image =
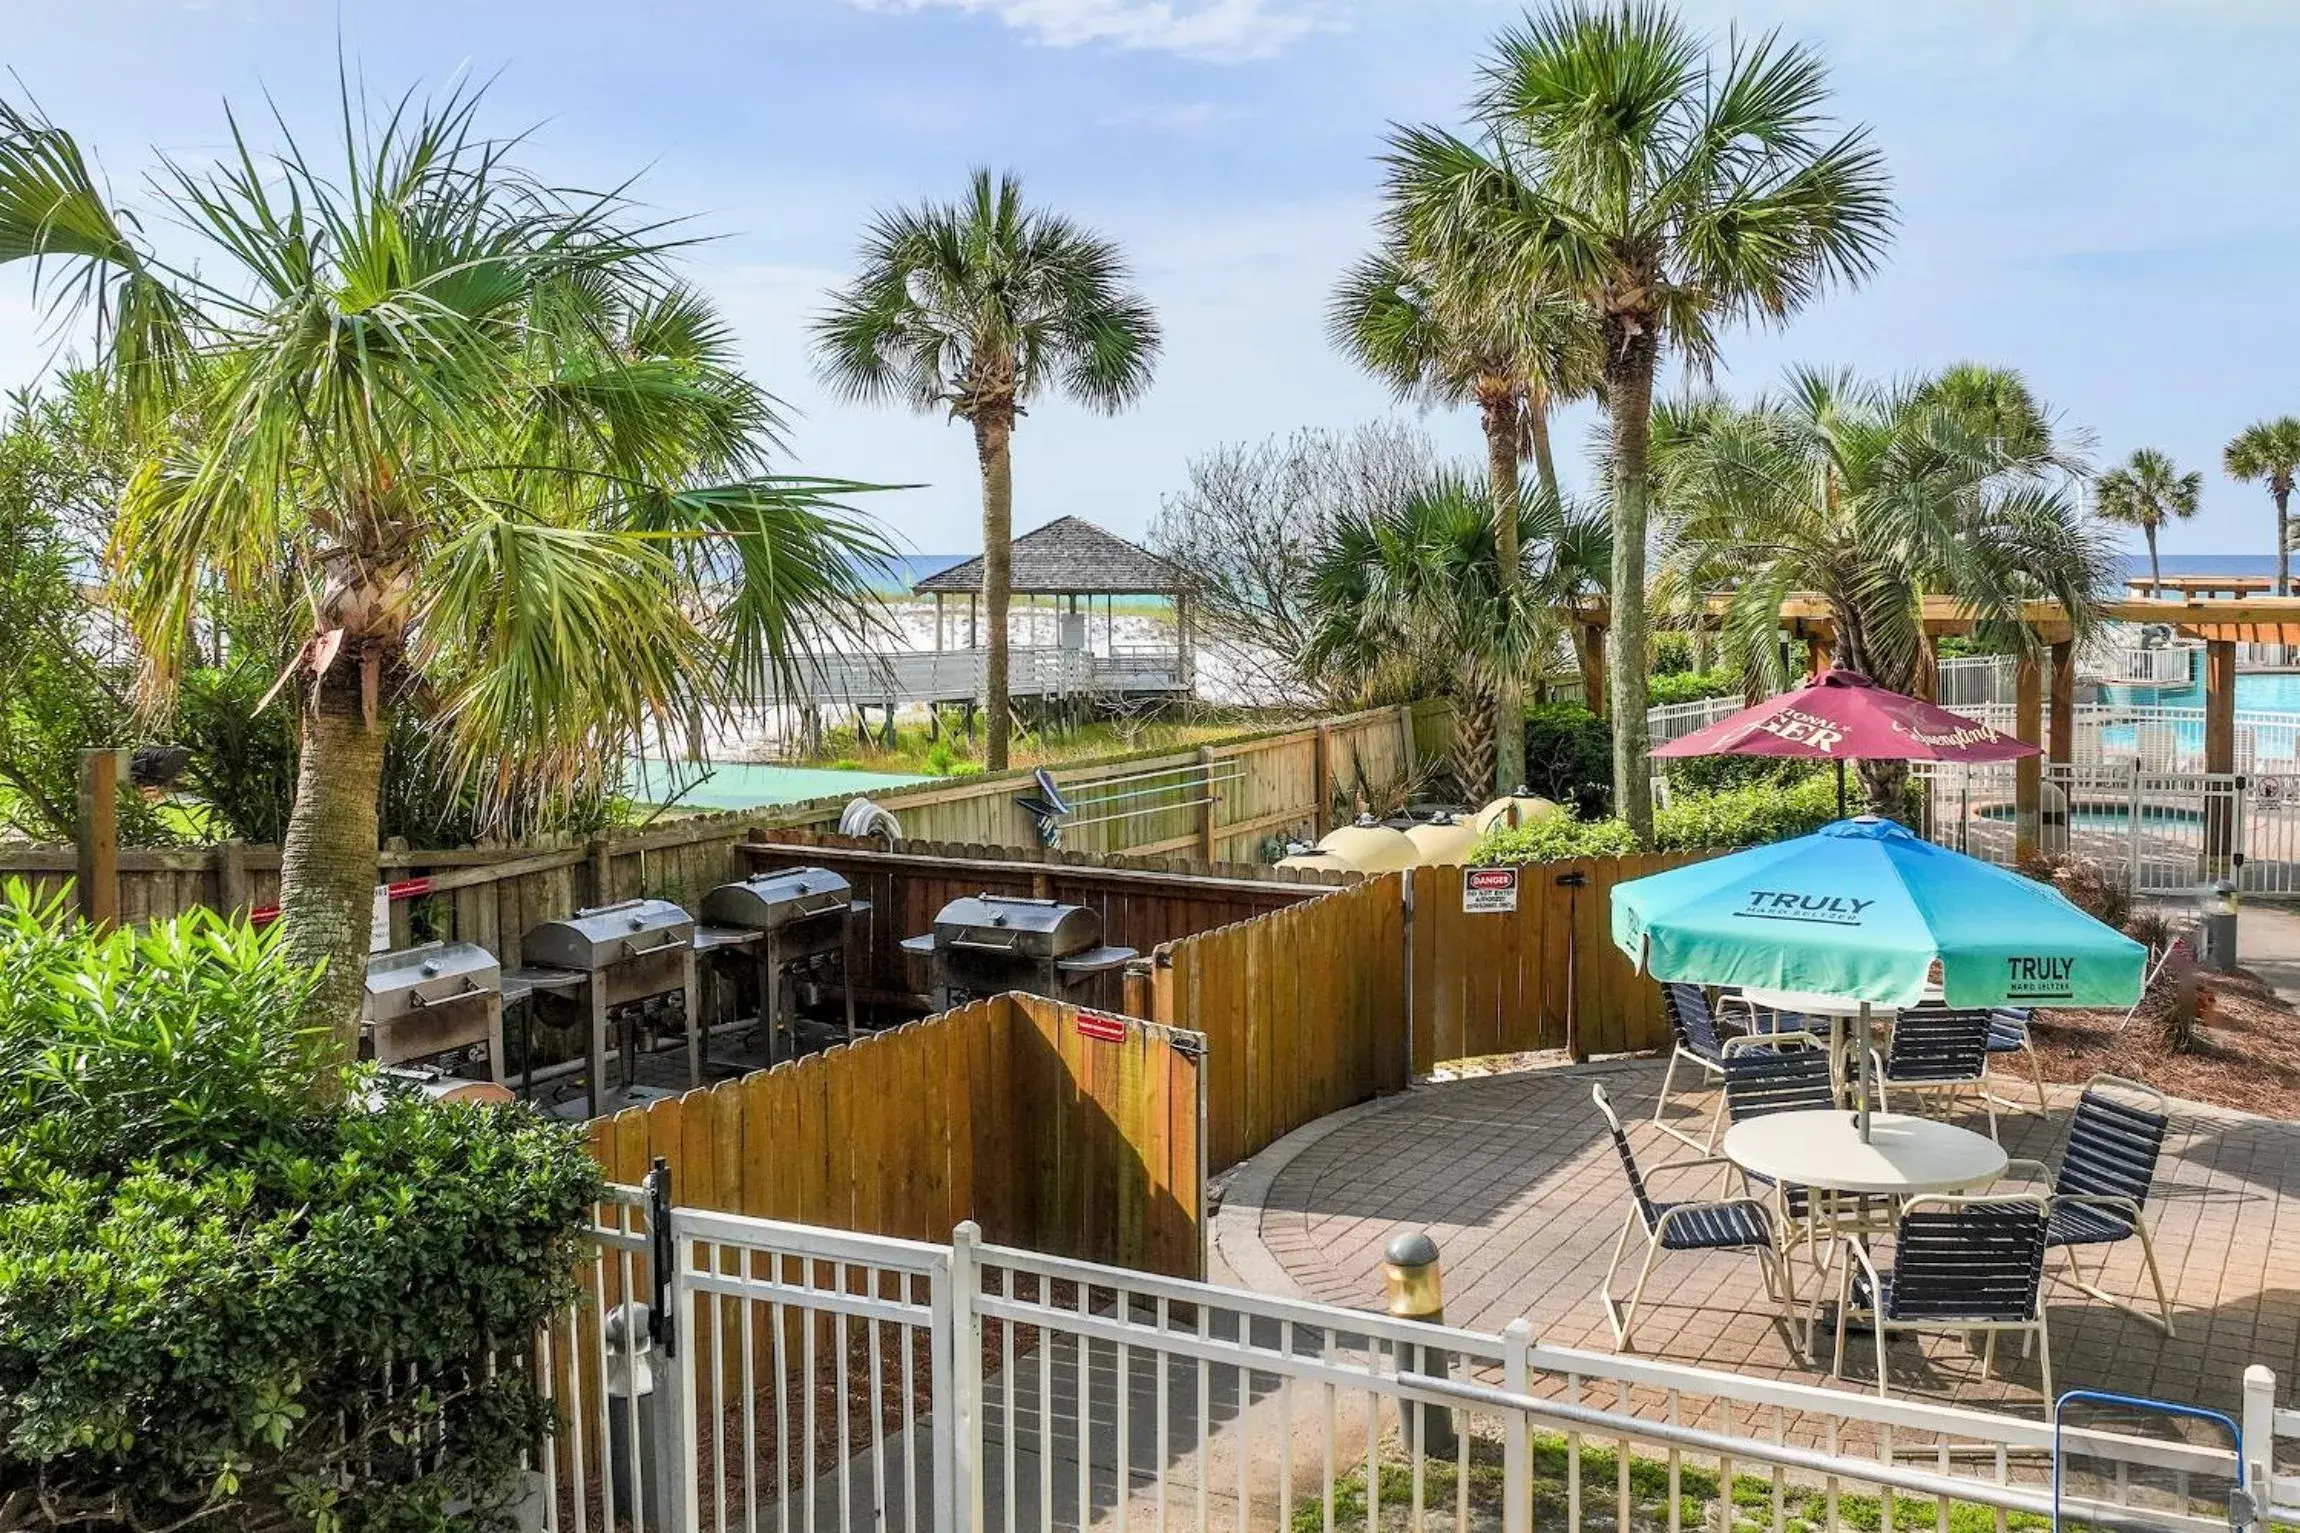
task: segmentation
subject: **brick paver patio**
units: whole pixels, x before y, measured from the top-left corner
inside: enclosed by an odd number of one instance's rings
[[[1400,1229],[1427,1228],[1442,1247],[1448,1321],[1490,1331],[1523,1314],[1546,1342],[1602,1349],[1612,1346],[1597,1290],[1627,1206],[1625,1179],[1588,1094],[1603,1080],[1646,1167],[1696,1153],[1648,1124],[1661,1066],[1644,1061],[1518,1073],[1429,1086],[1305,1131],[1242,1169],[1216,1222],[1217,1263],[1239,1278],[1271,1280],[1271,1260],[1299,1292],[1341,1305],[1379,1306],[1381,1248]],[[2160,1262],[2175,1298],[2175,1339],[2064,1284],[2051,1284],[2049,1315],[2057,1387],[2104,1387],[2235,1410],[2242,1369],[2256,1361],[2276,1369],[2283,1399],[2300,1383],[2300,1125],[2179,1103],[2150,1205]],[[1818,1362],[1800,1355],[1748,1256],[1696,1252],[1663,1256],[1638,1322],[1638,1351],[1671,1360],[1811,1381],[1827,1379],[1829,1336],[1822,1334]],[[2040,1406],[2037,1365],[2000,1346],[1997,1377],[1987,1377],[1959,1338],[1895,1336],[1890,1353],[1895,1393],[2031,1412]],[[2055,1162],[2074,1091],[2056,1090],[2053,1117],[2002,1112],[2003,1141],[2011,1155]],[[2137,1241],[2112,1255],[2105,1286],[2137,1297],[2147,1294]],[[1848,1346],[1847,1387],[1873,1387],[1873,1351],[1864,1335]],[[1708,1195],[1715,1171],[1687,1174],[1666,1196]],[[1811,1271],[1799,1264],[1801,1291],[1811,1292]]]

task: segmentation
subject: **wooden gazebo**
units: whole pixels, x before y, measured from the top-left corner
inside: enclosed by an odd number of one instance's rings
[[[1194,614],[1184,574],[1162,558],[1080,517],[1063,516],[1017,538],[1011,543],[1011,592],[1027,623],[1034,612],[1047,609],[1054,620],[1053,647],[1092,655],[1114,681],[1138,683],[1111,688],[1120,691],[1164,690],[1188,692],[1194,679]],[[983,557],[977,556],[914,584],[914,593],[935,599],[935,650],[982,648],[979,621],[985,570]],[[1175,606],[1177,638],[1174,650],[1118,644],[1116,604],[1121,596],[1169,599]],[[947,603],[965,597],[963,644],[953,645]],[[1097,597],[1103,606],[1102,644],[1095,646],[1092,620]]]

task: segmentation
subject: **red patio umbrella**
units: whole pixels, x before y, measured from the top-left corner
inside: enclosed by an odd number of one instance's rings
[[[1859,673],[1833,668],[1805,686],[1770,699],[1651,750],[1654,759],[1674,759],[1723,754],[1833,760],[1836,764],[1840,815],[1844,808],[1844,763],[1849,760],[1915,760],[1969,763],[2006,761],[2040,753],[2040,748],[1929,702],[1885,689]]]

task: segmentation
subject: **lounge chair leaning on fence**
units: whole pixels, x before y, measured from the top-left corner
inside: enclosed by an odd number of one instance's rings
[[[1592,1086],[1592,1099],[1608,1128],[1628,1182],[1630,1199],[1621,1233],[1601,1285],[1601,1298],[1619,1351],[1631,1350],[1636,1315],[1657,1260],[1663,1252],[1748,1252],[1757,1256],[1769,1296],[1787,1302],[1789,1295],[1783,1260],[1776,1246],[1773,1219],[1763,1200],[1753,1197],[1658,1202],[1651,1193],[1624,1128],[1601,1085]],[[1646,1244],[1636,1281],[1625,1307],[1614,1297],[1613,1284],[1632,1234],[1642,1231]],[[1655,1167],[1656,1176],[1729,1165],[1722,1157],[1708,1156]]]
[[[2159,1327],[2169,1337],[2174,1334],[2172,1309],[2158,1263],[2144,1209],[2169,1124],[2168,1100],[2153,1087],[2104,1073],[2089,1080],[2076,1107],[2057,1171],[2040,1161],[2015,1159],[2008,1164],[2008,1174],[2050,1183],[2047,1248],[2067,1251],[2066,1280],[2080,1291]],[[2096,1279],[2086,1279],[2081,1268],[2081,1248],[2099,1247],[2101,1272],[2105,1274],[2108,1247],[2137,1238],[2157,1303],[2153,1315],[2128,1299],[2106,1292]]]

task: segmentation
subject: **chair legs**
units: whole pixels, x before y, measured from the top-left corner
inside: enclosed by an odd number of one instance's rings
[[[1614,1298],[1613,1284],[1630,1238],[1639,1227],[1637,1209],[1633,1206],[1627,1214],[1601,1286],[1601,1298],[1614,1339],[1616,1351],[1630,1351],[1636,1313],[1660,1250],[1659,1241],[1649,1239],[1626,1309]]]
[[[1689,1055],[1681,1047],[1672,1050],[1656,1101],[1652,1122],[1655,1128],[1706,1154],[1712,1153],[1725,1114],[1721,1090],[1718,1102],[1711,1112],[1707,1135],[1699,1138],[1672,1123],[1664,1121],[1680,1062],[1689,1060],[1704,1083],[1716,1072],[1710,1064],[1696,1055]]]
[[[2064,1247],[2067,1265],[2064,1277],[2069,1284],[2088,1296],[2156,1326],[2169,1339],[2176,1334],[2168,1292],[2146,1223],[2134,1224],[2134,1231],[2141,1244],[2145,1266],[2156,1302],[2156,1310],[2153,1314],[2130,1299],[2108,1292],[2098,1279],[2088,1280],[2083,1273],[2078,1246]],[[2107,1255],[2104,1248],[2100,1260],[2103,1277],[2107,1266]]]

